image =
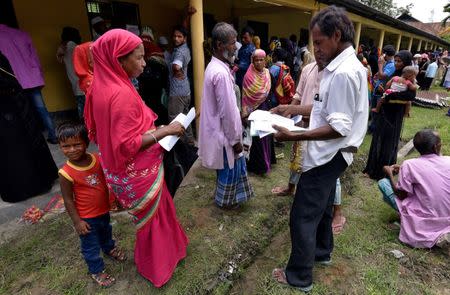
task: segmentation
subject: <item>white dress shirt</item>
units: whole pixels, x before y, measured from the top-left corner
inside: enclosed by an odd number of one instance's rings
[[[350,46],[333,59],[323,71],[323,76],[320,85],[319,94],[314,98],[310,121],[309,129],[312,130],[324,126],[329,125],[337,132],[343,136],[337,139],[306,141],[306,151],[303,158],[303,171],[305,172],[315,167],[321,166],[329,162],[342,148],[353,147],[358,148],[361,144],[366,133],[368,117],[368,100],[367,95],[368,91],[367,78],[367,74],[363,66],[356,57],[354,48]],[[349,152],[341,152],[348,165],[352,164],[353,158],[353,154]]]

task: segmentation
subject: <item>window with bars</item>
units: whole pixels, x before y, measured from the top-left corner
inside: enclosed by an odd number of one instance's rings
[[[100,8],[100,7],[99,3],[95,2],[91,2],[89,1],[85,4],[87,4],[87,9],[89,13],[94,13],[99,14],[101,13]]]

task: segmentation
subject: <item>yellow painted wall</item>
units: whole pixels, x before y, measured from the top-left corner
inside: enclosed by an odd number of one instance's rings
[[[64,26],[70,26],[78,28],[84,41],[90,41],[89,24],[84,0],[43,0],[39,1],[21,0],[13,0],[15,11],[20,28],[30,34],[39,56],[44,72],[46,84],[43,90],[44,99],[50,112],[75,109],[75,103],[69,82],[66,76],[64,65],[57,62],[55,56],[56,50],[59,45],[61,31]],[[287,6],[309,9],[318,7],[322,8],[326,5],[318,5],[312,0],[273,0],[282,3],[286,9],[281,13],[268,13],[257,15],[240,16],[239,21],[241,25],[249,20],[269,23],[269,36],[275,35],[287,37],[293,33],[298,34],[300,28],[307,28],[311,17],[302,10],[288,8]],[[190,2],[186,0],[124,0],[139,5],[142,25],[149,25],[153,27],[157,38],[163,34],[170,39],[172,28],[176,24],[182,22],[183,9]],[[213,14],[218,21],[231,21],[233,5],[231,0],[214,1],[210,0],[204,0],[205,12]],[[378,28],[387,28],[385,26],[351,14],[352,20],[362,22]],[[385,43],[396,44],[396,36],[387,33]],[[362,35],[366,34],[378,41],[377,33],[362,30]],[[234,2],[234,5],[240,5],[245,2]],[[252,1],[245,4],[254,4]],[[397,29],[389,28],[394,31]]]
[[[48,109],[50,112],[66,110],[75,108],[76,104],[70,84],[66,74],[64,65],[57,62],[56,57],[56,50],[59,45],[61,31],[64,26],[71,26],[76,28],[81,32],[83,42],[91,39],[89,28],[88,18],[84,0],[60,1],[62,0],[44,0],[40,1],[14,0],[14,6],[20,29],[29,33],[37,50],[44,73],[45,81],[45,86],[43,90],[44,99]],[[181,22],[182,14],[181,10],[163,5],[164,1],[158,2],[154,1],[136,0],[132,0],[127,2],[138,3],[140,10],[141,23],[144,25],[151,25],[155,31],[155,35],[159,36],[164,35],[170,38],[172,28],[177,22]]]
[[[245,16],[241,17],[241,23],[249,20],[254,21],[264,22],[269,24],[269,36],[275,36],[288,38],[292,34],[296,34],[298,38],[301,27],[302,29],[308,28],[311,17],[311,14],[307,14],[300,10],[296,10],[290,9],[286,13],[280,14],[268,14]]]
[[[13,2],[19,26],[20,29],[29,33],[37,50],[44,73],[45,81],[45,86],[43,90],[43,94],[45,102],[49,111],[59,111],[74,108],[76,105],[71,88],[70,83],[66,75],[64,65],[57,62],[56,57],[56,50],[60,43],[60,36],[63,26],[70,26],[75,27],[80,30],[83,40],[89,40],[90,36],[86,10],[84,5],[84,1],[70,1],[52,0],[38,1],[14,0]]]

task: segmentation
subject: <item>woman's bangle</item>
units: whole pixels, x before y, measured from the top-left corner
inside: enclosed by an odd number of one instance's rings
[[[155,143],[158,143],[158,141],[156,137],[153,133],[154,132],[150,132],[149,134],[155,141]]]

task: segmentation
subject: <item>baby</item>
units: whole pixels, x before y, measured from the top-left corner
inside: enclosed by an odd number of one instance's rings
[[[386,103],[385,97],[390,94],[396,92],[402,92],[407,90],[416,91],[418,87],[415,82],[416,82],[416,76],[418,72],[416,68],[412,66],[405,66],[402,72],[402,77],[394,76],[391,80],[387,82],[386,87],[387,88],[384,93],[381,99],[377,103],[377,107],[371,110],[374,112],[379,113],[381,109],[382,104]],[[407,101],[395,100],[390,100],[389,103],[399,103],[406,104],[405,114],[409,116],[409,111],[411,106],[411,102]]]

